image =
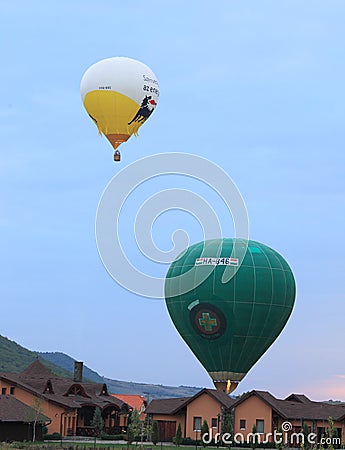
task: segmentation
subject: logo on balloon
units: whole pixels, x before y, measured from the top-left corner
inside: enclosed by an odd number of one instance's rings
[[[140,159],[124,168],[114,176],[105,189],[100,200],[96,216],[96,241],[100,257],[105,267],[114,280],[124,288],[138,295],[151,298],[165,299],[164,287],[166,271],[162,275],[162,265],[169,265],[184,253],[190,244],[190,238],[186,231],[180,228],[176,229],[170,238],[174,246],[166,252],[158,248],[153,238],[153,229],[159,217],[165,213],[178,210],[193,216],[201,226],[204,240],[223,238],[223,232],[217,215],[211,204],[193,190],[180,188],[161,189],[142,202],[135,216],[134,224],[134,236],[136,247],[149,264],[155,263],[160,266],[150,274],[139,268],[137,259],[129,257],[131,253],[124,249],[128,233],[133,229],[133,225],[126,223],[124,239],[120,232],[120,221],[127,218],[126,206],[138,188],[154,180],[155,185],[160,184],[161,178],[172,175],[183,176],[183,181],[190,179],[210,188],[220,199],[231,217],[222,223],[233,223],[235,238],[242,238],[246,247],[249,230],[248,215],[242,196],[233,181],[223,169],[214,163],[200,156],[186,153],[162,153]],[[241,261],[231,259],[233,255],[208,265],[208,260],[201,268],[203,273],[195,283],[194,287],[202,283],[216,268],[218,264],[224,265],[227,270],[222,278],[224,283],[234,276],[241,265]],[[209,326],[200,325],[200,331],[210,338],[222,332],[222,313],[209,310],[211,322]],[[173,279],[180,280],[179,294],[190,291],[190,285],[184,284],[184,274],[177,274]],[[191,275],[200,269],[193,261],[188,274]],[[216,326],[212,325],[212,319],[221,321]]]
[[[140,107],[138,111],[134,117],[129,123],[128,121],[128,125],[130,125],[134,122],[142,123],[146,121],[149,118],[157,104],[155,100],[150,96],[145,96],[145,97],[141,103]]]
[[[226,327],[226,320],[225,316],[221,310],[215,306],[211,304],[205,303],[200,303],[190,311],[190,320],[194,331],[202,337],[211,340],[216,339],[220,337],[224,334]]]

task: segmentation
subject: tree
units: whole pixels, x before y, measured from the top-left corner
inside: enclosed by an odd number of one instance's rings
[[[309,428],[307,423],[305,422],[304,421],[302,429],[303,439],[303,449],[305,450],[309,450],[310,447],[308,439],[309,433]]]
[[[33,427],[32,442],[36,442],[36,431],[37,423],[41,423],[41,416],[43,412],[42,404],[43,400],[39,397],[35,395],[34,395],[32,404],[30,405],[33,412],[29,414],[26,420],[27,423],[32,424]]]
[[[330,443],[328,446],[328,450],[334,450],[334,438],[338,437],[337,436],[337,431],[334,426],[334,422],[331,416],[329,416],[328,419],[329,428],[327,428],[327,432],[326,433]]]
[[[224,418],[222,426],[222,433],[228,433],[232,434],[233,429],[232,428],[232,421],[231,414],[229,410],[227,410],[224,415]]]
[[[152,441],[151,434],[152,436],[152,422],[149,418],[147,414],[143,424],[144,426],[144,430],[146,438],[146,441]]]
[[[207,446],[206,445],[203,438],[202,440],[202,438],[204,435],[208,435],[209,433],[209,428],[207,420],[205,419],[203,422],[201,429],[201,440],[203,444],[203,447]]]
[[[133,410],[129,420],[129,426],[128,424],[127,434],[128,442],[130,443],[140,438],[142,431],[142,424],[139,418],[139,413],[137,409]]]
[[[228,409],[223,416],[222,429],[222,434],[229,434],[232,436],[233,431],[232,418],[231,413]],[[218,438],[217,446],[219,447],[220,442]],[[231,448],[231,446],[229,443],[226,447]]]
[[[175,436],[175,437],[174,441],[175,445],[180,446],[182,442],[182,434],[181,423],[179,423],[178,426]]]
[[[236,396],[235,397],[236,400],[243,398],[245,396],[250,393],[250,391],[247,391],[243,392],[243,393]]]
[[[92,418],[91,424],[94,429],[95,433],[95,437],[97,437],[102,433],[104,426],[104,422],[103,417],[102,417],[100,408],[97,407],[94,412],[93,419]]]
[[[157,421],[153,421],[152,425],[151,436],[152,443],[155,445],[158,443],[159,439],[159,432],[158,423]]]
[[[256,440],[258,435],[257,432],[257,428],[255,424],[252,427],[252,433],[251,440],[251,444],[250,444],[252,449],[255,449],[256,447]]]
[[[275,440],[275,448],[278,450],[283,450],[284,446],[283,431],[282,427],[279,427],[277,431],[278,432],[277,437]]]

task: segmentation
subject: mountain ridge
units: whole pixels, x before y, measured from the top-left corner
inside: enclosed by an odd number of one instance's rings
[[[128,381],[116,380],[106,377],[100,375],[95,371],[84,365],[83,368],[83,377],[98,383],[106,383],[110,392],[114,394],[137,395],[149,396],[150,399],[154,399],[172,397],[187,397],[192,396],[201,390],[201,388],[184,386],[169,386],[146,383]],[[43,358],[54,364],[58,365],[73,374],[75,359],[61,352],[39,352],[38,354]]]
[[[11,372],[18,373],[22,371],[36,359],[38,359],[58,376],[73,378],[74,366],[75,359],[68,355],[62,352],[38,352],[32,351],[5,337],[0,335],[0,372]],[[109,391],[114,394],[140,395],[154,399],[173,397],[191,397],[201,390],[201,387],[178,386],[169,386],[146,383],[116,380],[101,376],[95,371],[84,365],[83,368],[83,377],[86,381],[90,381],[98,383],[106,383]]]

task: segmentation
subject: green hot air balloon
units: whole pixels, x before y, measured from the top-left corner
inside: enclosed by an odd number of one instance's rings
[[[165,295],[167,307],[172,320],[180,334],[210,375],[217,389],[232,392],[252,367],[271,345],[282,331],[292,311],[295,298],[295,283],[293,274],[289,266],[282,256],[268,246],[255,241],[229,238],[204,241],[191,246],[171,264],[166,277],[165,286]]]

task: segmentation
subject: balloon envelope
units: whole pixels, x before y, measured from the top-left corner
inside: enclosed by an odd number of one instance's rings
[[[136,60],[124,57],[114,57],[99,61],[87,69],[81,81],[80,91],[84,106],[89,115],[97,126],[99,133],[104,134],[115,149],[133,134],[137,134],[140,127],[152,113],[157,105],[159,94],[159,85],[156,77],[150,68],[144,64]]]
[[[171,264],[166,277],[165,288],[166,305],[172,320],[180,334],[212,378],[217,388],[231,392],[279,335],[284,327],[292,311],[295,298],[295,283],[293,274],[288,264],[281,255],[269,247],[258,242],[235,239],[218,239],[198,243],[191,246]]]

